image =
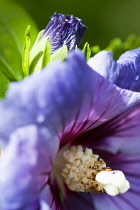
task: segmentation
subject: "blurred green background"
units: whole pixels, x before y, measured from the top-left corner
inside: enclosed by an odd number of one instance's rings
[[[119,37],[125,40],[127,36],[131,33],[136,33],[134,34],[140,35],[140,28],[139,24],[140,16],[140,0],[116,0],[118,1],[109,0],[103,1],[105,0],[9,0],[17,2],[23,6],[29,13],[33,18],[37,25],[40,30],[44,28],[49,20],[49,18],[54,12],[68,14],[72,14],[84,20],[85,24],[88,28],[84,36],[83,42],[88,41],[90,45],[94,45],[98,44],[102,47],[106,47],[111,39],[116,38],[114,37]]]

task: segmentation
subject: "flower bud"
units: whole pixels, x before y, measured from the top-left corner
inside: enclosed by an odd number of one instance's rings
[[[86,28],[85,24],[84,26],[82,20],[71,15],[55,14],[52,17],[45,30],[40,31],[36,40],[30,52],[30,54],[29,73],[35,72],[39,72],[43,67],[47,65],[51,62],[55,60],[63,60],[66,58],[68,51],[72,51],[73,50],[77,47],[79,47],[83,34]]]
[[[79,46],[82,39],[83,34],[86,28],[85,24],[84,26],[82,20],[72,15],[54,14],[51,18],[49,23],[44,31],[43,36],[46,37],[48,36],[51,44],[52,50],[51,48],[51,53],[53,53],[64,45],[67,45],[69,51],[74,50],[76,46],[80,47]]]

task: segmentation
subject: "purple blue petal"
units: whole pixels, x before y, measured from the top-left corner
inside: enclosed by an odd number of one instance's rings
[[[96,131],[96,129],[92,132],[99,132],[102,136],[103,137],[98,136],[98,142],[96,146],[96,148],[100,148],[101,149],[106,148],[106,151],[110,152],[115,154],[120,153],[133,155],[134,154],[139,154],[140,156],[140,133],[139,129],[140,117],[140,104],[138,104],[133,107],[102,126],[98,127]]]
[[[9,144],[3,152],[1,157],[0,172],[0,193],[2,196],[2,209],[8,209],[12,210],[19,209],[25,209],[29,206],[31,210],[34,204],[34,209],[38,209],[39,201],[39,195],[42,188],[47,183],[50,171],[51,171],[55,155],[58,150],[59,144],[58,138],[57,138],[45,128],[40,129],[33,125],[28,126],[20,128],[15,131],[11,136]]]
[[[0,135],[2,139],[8,140],[11,133],[19,127],[31,124],[35,124],[38,126],[44,126],[56,133],[59,137],[67,133],[71,133],[70,139],[86,130],[92,129],[98,125],[103,123],[127,109],[127,108],[140,101],[140,93],[135,93],[131,91],[121,89],[106,80],[94,71],[87,65],[82,53],[78,51],[70,54],[65,62],[55,62],[47,67],[40,73],[32,75],[21,82],[11,84],[6,99],[0,103],[0,115],[3,120],[0,123]]]
[[[120,56],[120,58],[116,61],[113,59],[112,52],[106,51],[102,51],[100,52],[88,61],[89,65],[100,74],[110,81],[111,82],[124,89],[126,89],[131,90],[136,92],[140,92],[140,48],[138,48],[133,50],[125,52],[124,54]]]

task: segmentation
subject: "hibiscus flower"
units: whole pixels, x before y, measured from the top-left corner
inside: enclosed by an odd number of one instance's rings
[[[140,181],[140,143],[139,139],[140,135],[139,127],[140,117],[140,93],[120,88],[103,77],[94,70],[88,66],[82,53],[79,51],[69,53],[68,57],[64,62],[59,61],[52,63],[43,69],[40,73],[34,74],[24,79],[23,81],[11,83],[6,98],[0,102],[0,137],[2,145],[2,152],[0,162],[0,184],[1,208],[5,210],[38,209],[46,210],[49,209],[58,209],[73,210],[78,209],[114,210],[139,209]],[[121,193],[115,196],[108,195],[104,189],[98,190],[94,187],[93,192],[73,190],[67,180],[67,170],[70,164],[64,162],[73,158],[66,155],[77,149],[86,155],[95,154],[93,164],[89,166],[95,168],[95,162],[100,168],[100,163],[105,167],[110,167],[109,170],[119,170],[123,172],[130,184],[130,189],[125,193]],[[135,50],[140,56],[140,49]],[[123,65],[124,70],[128,65]],[[75,176],[79,173],[77,169]],[[106,66],[106,59],[103,64]],[[96,193],[96,190],[101,193]]]

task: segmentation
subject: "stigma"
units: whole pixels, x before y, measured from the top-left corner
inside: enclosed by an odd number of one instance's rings
[[[110,168],[106,166],[106,164],[103,159],[102,159],[98,156],[100,155],[94,154],[92,150],[87,148],[86,147],[85,151],[81,145],[77,146],[72,146],[70,149],[63,152],[63,156],[65,163],[65,167],[63,168],[61,173],[67,186],[71,191],[84,192],[105,193],[109,195],[114,196],[118,195],[120,193],[125,193],[130,187],[130,185],[122,171],[115,170],[114,172],[111,168]]]

